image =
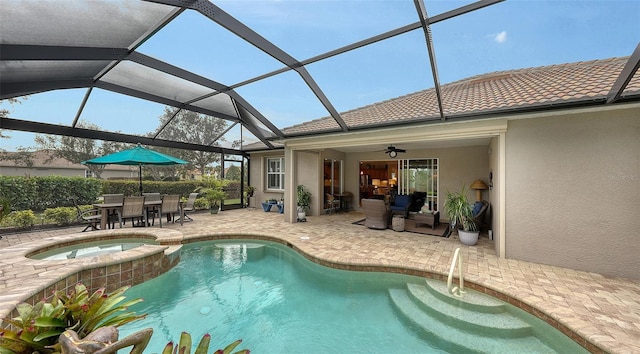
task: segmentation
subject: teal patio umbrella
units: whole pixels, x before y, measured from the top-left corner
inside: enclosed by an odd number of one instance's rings
[[[136,147],[111,154],[99,157],[82,162],[82,164],[105,165],[106,164],[131,165],[135,165],[139,166],[139,177],[140,185],[139,187],[141,195],[143,191],[142,180],[142,165],[166,165],[187,164],[188,162],[138,145]]]

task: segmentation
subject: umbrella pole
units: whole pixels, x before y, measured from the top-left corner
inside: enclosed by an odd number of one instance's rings
[[[139,164],[139,187],[140,195],[141,197],[143,192],[142,177],[142,164]]]

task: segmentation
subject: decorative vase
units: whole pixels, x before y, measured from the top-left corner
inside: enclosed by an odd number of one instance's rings
[[[478,240],[479,235],[479,231],[465,231],[460,229],[458,232],[460,242],[466,245],[467,245],[471,246],[476,244]]]

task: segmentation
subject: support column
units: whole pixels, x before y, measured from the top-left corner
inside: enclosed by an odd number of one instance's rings
[[[296,182],[296,173],[295,162],[297,153],[292,149],[288,147],[285,142],[285,185],[284,200],[285,204],[284,217],[284,222],[295,223],[297,220],[297,213]]]

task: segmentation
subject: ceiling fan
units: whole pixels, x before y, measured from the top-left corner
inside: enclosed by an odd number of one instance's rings
[[[396,157],[398,153],[404,153],[407,151],[404,149],[397,148],[392,145],[391,145],[389,146],[388,146],[385,152],[386,153],[390,156],[388,157],[394,158]]]

